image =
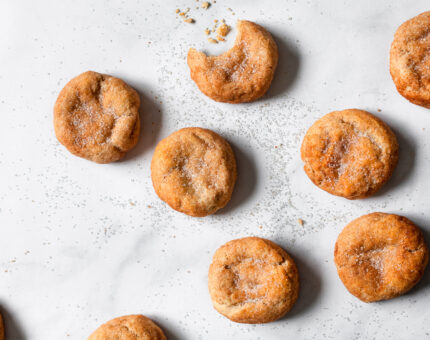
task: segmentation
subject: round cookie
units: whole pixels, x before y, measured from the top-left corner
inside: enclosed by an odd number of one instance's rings
[[[225,206],[231,197],[237,175],[235,157],[230,145],[220,136],[214,132],[206,129],[192,127],[194,128],[185,128],[175,132],[160,142],[155,149],[151,164],[151,175],[154,188],[157,195],[171,207],[176,210],[191,216],[203,217],[214,213]]]
[[[220,247],[215,253],[209,271],[209,290],[214,308],[220,313],[235,322],[244,323],[265,323],[277,320],[285,315],[293,306],[298,297],[299,289],[299,277],[297,268],[293,260],[284,250],[274,243],[268,240],[256,237],[248,237],[231,241]]]
[[[113,319],[102,325],[89,336],[88,340],[137,340],[135,339],[144,340],[166,340],[166,337],[161,329],[150,319],[142,315],[127,315],[129,316],[124,316]]]
[[[121,159],[129,150],[135,146],[139,138],[140,126],[139,112],[140,100],[136,91],[120,79],[111,76],[89,71],[80,75],[68,82],[59,95],[54,108],[54,126],[57,139],[74,155],[99,163],[109,163]]]
[[[252,22],[239,20],[237,23],[237,35],[234,46],[229,50],[221,55],[217,56],[209,56],[192,48],[188,52],[187,62],[190,70],[191,77],[200,89],[205,95],[218,102],[235,103],[241,103],[255,101],[266,93],[273,79],[278,60],[278,49],[276,44],[269,32],[262,27]]]
[[[360,217],[348,224],[339,235],[335,246],[334,259],[340,279],[351,294],[365,302],[372,302],[394,298],[407,292],[421,279],[428,261],[428,250],[421,232],[411,221],[404,217],[392,214],[380,213],[372,213]]]
[[[399,93],[411,102],[415,104],[430,108],[430,11],[421,14],[407,21],[400,26],[396,32],[391,46],[390,55],[390,71],[392,78]]]
[[[370,196],[380,189],[392,175],[398,160],[398,142],[393,132],[383,121],[365,111],[354,109],[348,109],[327,114],[313,124],[306,133],[301,148],[301,157],[304,163],[304,170],[313,183],[322,189],[332,194],[350,199],[358,199]]]

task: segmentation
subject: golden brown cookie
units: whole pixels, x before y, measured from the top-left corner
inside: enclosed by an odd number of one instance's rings
[[[54,108],[54,127],[57,138],[72,154],[99,163],[109,163],[121,159],[127,151],[134,147],[138,140],[140,129],[139,109],[140,105],[140,100],[136,91],[120,79],[110,76],[88,71],[71,80],[60,93]]]
[[[209,270],[209,290],[214,308],[220,313],[235,322],[244,323],[267,323],[283,317],[293,306],[298,297],[299,289],[299,277],[297,268],[293,260],[284,250],[274,243],[268,240],[256,237],[248,237],[228,242],[217,250],[213,257],[213,261]]]
[[[407,292],[421,279],[428,261],[428,250],[421,232],[411,221],[404,217],[392,214],[380,213],[372,213],[360,217],[348,224],[339,235],[335,247],[334,258],[340,278],[349,292],[364,302],[372,302],[394,298]]]
[[[364,198],[370,196],[380,189],[390,178],[398,161],[398,145],[396,137],[389,127],[381,120],[365,111],[354,109],[348,109],[327,114],[313,124],[306,133],[301,148],[301,157],[304,163],[304,170],[313,183],[322,189],[332,194],[350,199]]]
[[[231,197],[237,175],[235,158],[231,147],[221,136],[210,130],[194,127],[192,128],[185,128],[175,132],[160,142],[155,149],[151,164],[151,175],[154,188],[157,195],[171,207],[176,210],[191,216],[196,216],[200,217],[215,213],[219,209],[225,206]]]
[[[189,50],[187,60],[191,77],[203,93],[215,101],[231,103],[241,103],[254,101],[264,95],[268,90],[273,79],[278,60],[278,49],[276,44],[270,33],[260,26],[252,22],[239,20],[237,23],[237,34],[235,45],[228,51],[218,56],[209,56],[192,48]]]
[[[390,71],[392,78],[399,93],[411,102],[415,104],[430,108],[430,11],[421,14],[407,21],[400,26],[396,32],[391,46],[390,55]]]
[[[129,316],[124,316],[113,319],[102,325],[89,336],[88,340],[167,340],[162,330],[150,319],[142,315],[127,315]]]

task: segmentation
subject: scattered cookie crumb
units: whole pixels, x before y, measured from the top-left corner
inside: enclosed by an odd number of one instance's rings
[[[303,226],[304,225],[304,221],[300,218],[298,220],[299,225]]]
[[[129,201],[130,205],[135,206],[136,204],[134,202],[130,201],[130,203]]]
[[[216,32],[217,32],[217,39],[220,41],[225,41],[225,36],[229,33],[230,29],[230,27],[224,23],[220,26],[219,26]]]
[[[377,109],[378,113],[379,112],[383,111],[381,109]]]
[[[211,29],[210,31],[207,27],[204,32],[205,32],[206,35],[210,35],[211,31]]]
[[[208,42],[211,43],[215,44],[219,42],[217,40],[212,38],[208,38]]]
[[[176,9],[175,13],[180,13],[180,9]]]
[[[205,2],[202,3],[201,7],[204,9],[208,9],[209,8],[211,4],[210,3],[205,1]]]
[[[261,225],[258,227],[261,229],[264,227]]]
[[[152,208],[152,206],[151,205],[147,205],[148,208]]]
[[[186,23],[194,23],[195,22],[194,19],[190,18],[188,18],[184,20]]]

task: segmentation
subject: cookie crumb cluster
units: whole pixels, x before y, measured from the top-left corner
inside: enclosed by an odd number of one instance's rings
[[[217,40],[220,41],[225,41],[225,38],[229,32],[230,31],[230,27],[223,22],[221,26],[219,26],[216,32],[217,34]]]
[[[210,37],[207,38],[208,42],[212,44],[216,44],[219,42],[225,42],[226,40],[225,38],[230,31],[231,27],[227,25],[225,19],[220,20],[216,19],[214,21],[214,25],[211,29],[207,27],[204,31],[205,35]],[[182,18],[185,23],[195,23],[196,21],[195,19],[189,16],[190,8],[188,8],[184,11],[178,8],[174,12]],[[212,2],[205,1],[200,4],[200,7],[196,5],[196,11],[200,8],[207,10],[212,6]],[[227,8],[234,16],[235,14],[231,8]],[[196,0],[197,4],[200,0]],[[214,4],[217,2],[214,0],[213,3]]]
[[[225,38],[230,31],[231,30],[230,26],[226,25],[225,19],[220,20],[216,19],[214,21],[214,25],[212,29],[206,28],[204,32],[205,32],[206,35],[211,35],[212,33],[216,34],[214,38],[208,38],[209,43],[214,43],[223,42],[226,40]],[[218,25],[221,23],[220,27]]]
[[[178,7],[175,12],[177,14],[181,17],[182,17],[184,22],[189,23],[193,23],[196,21],[192,18],[190,18],[188,14],[190,10],[190,8],[188,8],[184,11],[181,11]]]

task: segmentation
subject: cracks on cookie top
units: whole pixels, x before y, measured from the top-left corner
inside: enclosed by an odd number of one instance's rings
[[[430,27],[426,27],[419,35],[407,38],[407,40],[401,44],[397,45],[397,51],[402,56],[400,68],[405,67],[413,74],[412,78],[418,83],[412,85],[410,84],[406,87],[408,91],[427,91],[430,73],[430,67],[427,61],[430,51],[430,43],[429,39],[430,35]]]
[[[240,257],[235,259],[235,261],[229,264],[222,265],[222,268],[233,273],[233,291],[230,291],[229,296],[228,303],[221,303],[228,308],[236,307],[251,303],[255,304],[259,302],[266,305],[265,301],[268,297],[268,288],[275,286],[279,288],[282,284],[278,282],[274,282],[272,278],[275,268],[280,266],[283,267],[285,275],[288,277],[288,281],[293,281],[293,277],[289,275],[284,265],[289,260],[284,258],[280,261],[269,261],[252,257]],[[238,302],[231,302],[238,299],[237,293],[236,292],[240,291],[243,295]],[[283,303],[289,298],[287,297],[281,299],[277,298],[278,303]],[[264,294],[261,294],[261,289],[263,289]]]
[[[131,328],[127,325],[122,323],[121,328],[126,330],[126,334],[127,333],[135,337],[136,340],[140,339],[142,337],[138,334]]]
[[[367,190],[371,190],[372,187],[378,184],[374,175],[369,172],[376,171],[374,167],[370,168],[366,167],[357,167],[351,168],[351,165],[358,162],[360,164],[364,161],[372,160],[383,163],[382,172],[387,165],[382,159],[383,152],[381,147],[369,133],[361,131],[353,122],[348,122],[340,117],[339,122],[342,132],[339,140],[333,141],[329,132],[324,138],[324,143],[319,162],[326,165],[329,171],[322,179],[321,177],[319,184],[323,183],[329,187],[334,188],[339,185],[339,180],[344,176],[362,178],[366,178]],[[370,156],[356,147],[362,138],[364,138],[372,144],[374,153]]]
[[[212,168],[206,161],[206,157],[210,157],[210,153],[218,151],[213,144],[208,142],[200,136],[193,134],[193,137],[197,139],[200,145],[204,145],[204,148],[198,148],[204,152],[191,152],[184,150],[180,150],[173,161],[173,166],[169,168],[167,173],[164,177],[166,180],[174,171],[178,174],[182,181],[182,186],[185,188],[189,195],[196,196],[207,203],[212,202],[215,204],[219,202],[225,193],[219,175],[219,169]],[[214,206],[208,208],[211,209],[217,208]]]
[[[109,78],[104,75],[99,75],[98,79],[90,88],[92,95],[91,100],[83,101],[79,91],[74,94],[78,102],[73,108],[72,113],[72,123],[75,133],[74,143],[80,147],[84,147],[93,145],[106,146],[108,145],[117,150],[124,152],[123,148],[119,145],[112,144],[112,136],[115,132],[115,128],[119,120],[124,114],[118,115],[116,108],[112,106],[105,107],[104,102],[105,95],[108,89],[106,84]],[[136,119],[131,129],[129,138],[131,138],[135,130],[138,121]],[[131,116],[130,112],[126,112],[124,116]]]

